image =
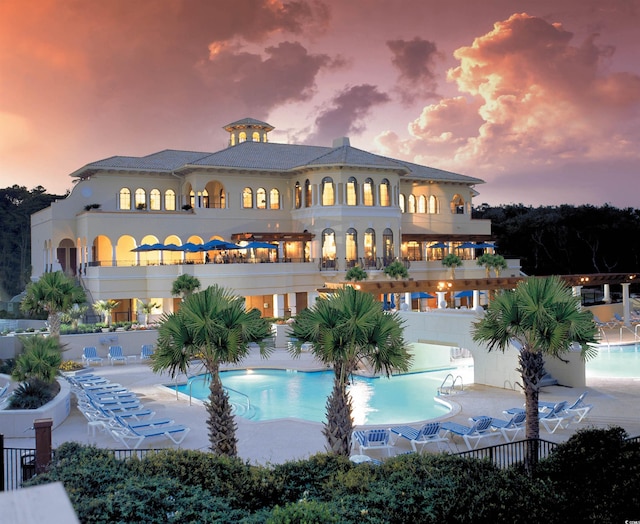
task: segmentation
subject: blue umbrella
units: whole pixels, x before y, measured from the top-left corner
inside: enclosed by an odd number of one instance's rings
[[[133,252],[140,252],[151,251],[157,249],[157,248],[152,245],[148,244],[143,244],[131,250]]]
[[[458,248],[455,249],[474,249],[478,247],[477,244],[469,242],[466,242],[456,247]]]
[[[454,297],[457,298],[469,298],[473,296],[473,291],[471,290],[464,290],[466,291],[461,291],[455,294]],[[483,291],[479,291],[480,295],[484,295],[485,294]]]
[[[172,251],[180,251],[181,249],[181,247],[175,244],[172,243],[164,245],[163,250]]]
[[[425,299],[436,298],[436,297],[426,292],[412,292],[411,295],[411,299]]]
[[[441,242],[433,244],[427,247],[432,248],[444,249],[448,247],[448,245]]]
[[[495,249],[495,244],[485,243],[480,243],[475,246],[478,248],[482,248],[484,249],[491,248]]]
[[[249,243],[245,246],[243,246],[243,248],[250,249],[277,249],[278,247],[277,245],[269,243],[263,242],[254,241]]]
[[[203,251],[214,250],[222,250],[237,249],[241,249],[241,246],[233,243],[222,240],[217,239],[213,239],[203,245]]]
[[[187,252],[197,252],[202,250],[202,248],[203,244],[196,244],[188,242],[180,246],[179,245],[179,250]]]

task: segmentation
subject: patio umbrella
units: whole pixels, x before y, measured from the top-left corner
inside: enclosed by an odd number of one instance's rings
[[[223,250],[238,249],[242,248],[236,244],[229,242],[217,239],[213,239],[203,245],[203,250],[207,251],[210,250]]]
[[[481,248],[485,249],[490,248],[496,249],[496,245],[495,244],[485,243],[478,243],[476,246],[476,248]]]
[[[142,252],[151,251],[157,249],[154,245],[148,244],[143,244],[131,250],[133,252]]]
[[[423,299],[436,298],[436,297],[426,292],[412,292],[411,295],[411,299]]]
[[[196,244],[188,242],[178,247],[180,251],[191,252],[198,252],[202,250],[202,248],[203,244]]]
[[[431,248],[444,249],[448,247],[448,245],[441,242],[438,242],[427,247]]]
[[[466,242],[456,247],[458,248],[455,249],[474,249],[478,247],[477,244],[469,242]]]
[[[455,294],[454,297],[457,298],[469,298],[473,296],[473,291],[471,290],[464,290],[466,291],[461,291]],[[479,292],[480,295],[484,295],[486,293],[482,291]]]
[[[162,249],[162,250],[171,251],[180,251],[181,249],[181,247],[175,244],[171,243],[170,244],[166,244]]]
[[[263,242],[253,241],[242,247],[242,248],[251,249],[277,249],[278,247],[277,245],[269,243]]]

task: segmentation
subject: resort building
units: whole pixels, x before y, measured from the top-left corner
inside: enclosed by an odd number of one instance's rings
[[[46,272],[60,270],[77,277],[87,292],[90,301],[112,299],[120,302],[112,317],[116,321],[135,320],[141,303],[155,302],[158,306],[151,315],[175,310],[179,298],[171,295],[172,282],[183,273],[199,278],[203,288],[217,283],[246,298],[248,308],[259,308],[266,317],[288,316],[311,304],[325,284],[342,282],[349,267],[359,265],[368,272],[369,281],[385,281],[384,268],[396,259],[404,262],[412,280],[450,280],[452,271],[442,265],[442,257],[453,252],[464,260],[456,270],[456,278],[484,278],[485,269],[477,265],[475,258],[491,246],[491,223],[471,218],[472,203],[479,179],[374,154],[351,146],[348,138],[338,138],[330,147],[272,143],[267,138],[273,126],[248,117],[223,127],[229,134],[228,148],[215,152],[165,150],[142,157],[116,156],[88,164],[69,175],[76,180],[70,195],[32,216],[32,263],[34,280]],[[407,294],[411,310],[437,306],[435,298],[414,298]],[[518,261],[511,261],[505,276],[519,276]],[[449,305],[457,305],[449,295]]]

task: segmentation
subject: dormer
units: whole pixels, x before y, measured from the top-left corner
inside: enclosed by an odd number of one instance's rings
[[[233,146],[246,141],[261,142],[268,142],[267,134],[275,128],[266,122],[264,122],[250,118],[244,118],[244,119],[233,122],[224,126],[225,130],[230,133],[229,142],[229,146]]]

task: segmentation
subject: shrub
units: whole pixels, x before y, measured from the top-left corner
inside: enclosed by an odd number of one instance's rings
[[[22,353],[17,357],[15,368],[12,373],[13,378],[20,381],[32,378],[37,378],[48,383],[54,383],[57,375],[59,367],[62,361],[60,350],[60,345],[58,339],[53,337],[44,337],[40,335],[33,335],[35,336],[21,337],[20,339],[24,347]]]
[[[276,506],[266,521],[267,524],[280,524],[303,523],[307,524],[324,523],[335,523],[339,522],[338,517],[331,505],[310,500],[304,499],[298,502],[288,504],[284,507]]]
[[[10,397],[9,402],[8,409],[36,409],[51,401],[59,391],[60,388],[57,382],[52,383],[48,383],[36,378],[32,378],[20,384],[19,384]]]
[[[81,369],[85,369],[83,365],[77,362],[71,360],[67,360],[62,362],[59,367],[59,370],[65,372],[76,371]]]
[[[15,360],[13,359],[3,359],[5,360],[0,360],[0,374],[4,374],[11,375],[15,367]]]

